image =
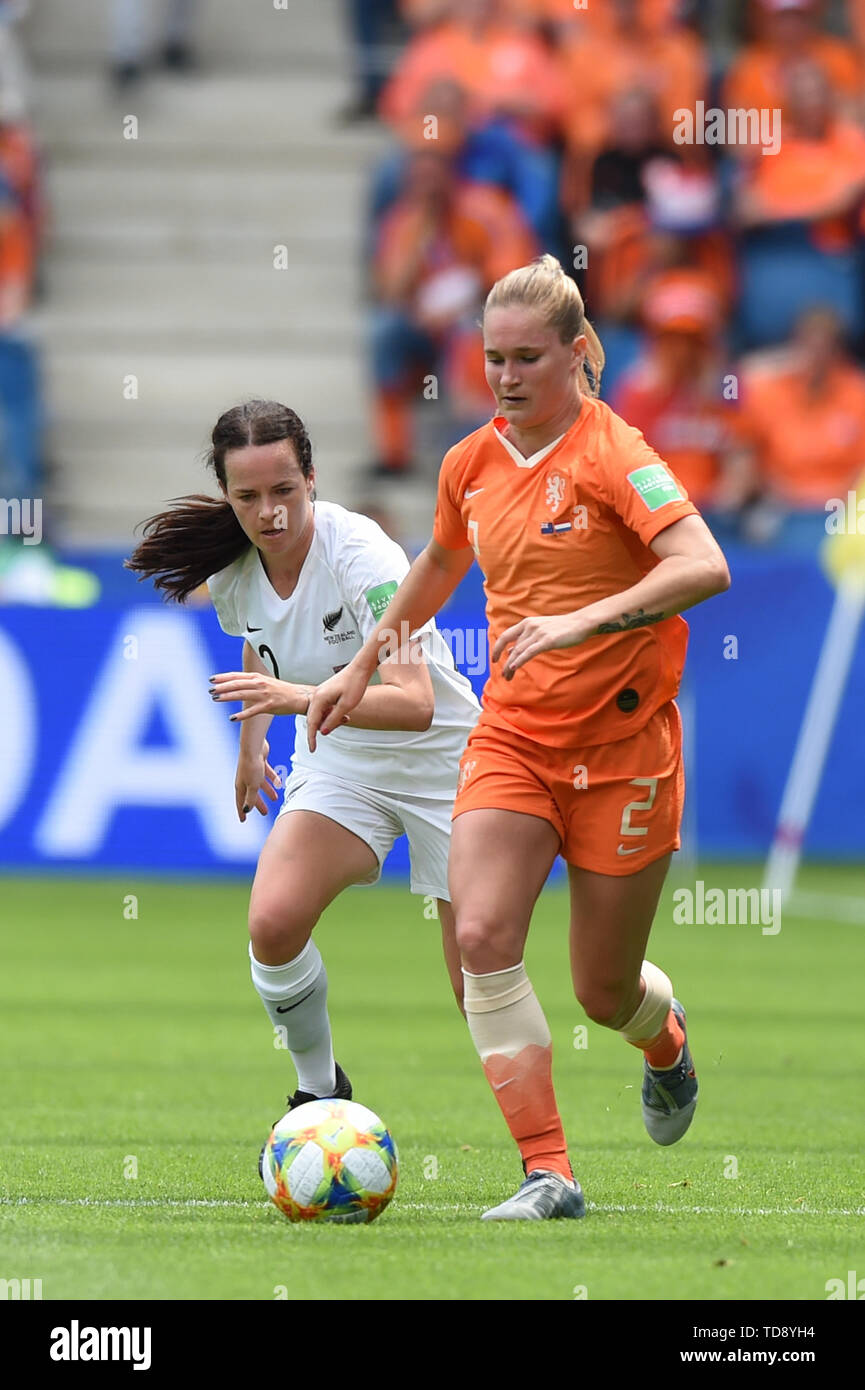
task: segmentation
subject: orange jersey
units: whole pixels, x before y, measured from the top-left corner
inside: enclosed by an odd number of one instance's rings
[[[785,105],[786,64],[784,58],[769,44],[757,42],[745,47],[734,60],[727,73],[723,84],[721,105],[727,108],[783,109]],[[861,95],[863,76],[862,60],[856,48],[851,42],[825,34],[818,34],[810,41],[802,55],[817,64],[838,96],[856,99]]]
[[[480,35],[456,18],[450,22],[421,31],[410,40],[382,94],[378,110],[384,120],[399,127],[412,118],[422,126],[425,94],[432,84],[443,79],[456,82],[468,93],[476,121],[485,120],[500,109],[521,113],[526,132],[544,140],[558,131],[569,94],[559,60],[534,33],[512,24],[490,25]]]
[[[457,266],[474,268],[480,276],[485,290],[511,270],[530,261],[537,253],[535,238],[515,200],[504,190],[459,179],[447,204],[443,209],[434,237],[429,238],[425,254],[420,258],[417,253],[418,241],[425,231],[422,211],[407,197],[401,197],[384,215],[379,230],[374,260],[382,282],[388,271],[396,271],[406,264],[416,265],[412,293],[440,273]]]
[[[569,100],[566,115],[566,139],[574,149],[596,153],[609,137],[609,111],[615,100],[635,87],[647,87],[658,101],[661,127],[667,133],[672,148],[676,111],[682,108],[693,110],[698,99],[706,94],[708,83],[708,70],[704,44],[689,30],[626,37],[601,30],[579,38],[564,41],[562,59],[568,81]]]
[[[526,460],[504,436],[505,420],[496,418],[452,448],[444,458],[439,479],[433,538],[446,549],[460,549],[473,544],[485,581],[490,649],[503,631],[525,617],[565,614],[632,587],[659,563],[648,544],[661,530],[697,510],[667,467],[641,435],[598,399],[584,397],[579,418],[558,441]],[[611,742],[631,736],[677,693],[687,645],[687,623],[678,615],[651,626],[591,638],[576,647],[543,652],[505,681],[499,663],[492,671],[482,698],[487,723],[552,747]]]
[[[817,398],[809,395],[800,371],[792,370],[761,374],[746,378],[742,409],[743,425],[756,448],[762,475],[779,497],[794,506],[823,510],[828,497],[844,496],[847,489],[854,486],[865,462],[865,373],[853,363],[840,362],[833,366]]]
[[[773,219],[812,219],[827,205],[842,203],[847,196],[852,207],[855,199],[854,190],[865,181],[865,133],[851,122],[835,120],[822,140],[802,139],[791,133],[785,136],[777,155],[756,158],[751,165],[747,185],[765,205]]]
[[[0,209],[0,288],[13,284],[20,288],[22,295],[29,299],[34,271],[35,251],[32,232],[25,217],[12,202]],[[21,310],[26,306],[22,301]]]

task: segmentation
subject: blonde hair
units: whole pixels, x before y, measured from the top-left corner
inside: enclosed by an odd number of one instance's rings
[[[529,264],[511,271],[493,285],[485,301],[484,314],[492,308],[520,305],[537,310],[546,326],[556,330],[562,343],[569,343],[582,334],[587,337],[587,349],[580,376],[580,388],[583,394],[595,396],[599,394],[602,374],[605,362],[605,353],[597,333],[586,317],[582,297],[576,284],[565,272],[560,262],[550,254],[544,254]]]

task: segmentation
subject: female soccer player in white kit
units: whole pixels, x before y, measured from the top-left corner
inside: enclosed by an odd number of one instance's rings
[[[462,980],[447,882],[448,847],[459,760],[480,707],[431,620],[382,663],[375,680],[349,719],[309,753],[305,715],[316,686],[343,668],[362,647],[410,567],[406,555],[373,520],[316,498],[309,434],[294,411],[278,403],[255,400],[223,413],[213,431],[210,457],[223,497],[190,496],[146,523],[144,538],[127,564],[181,603],[205,579],[222,629],[244,639],[242,670],[213,676],[211,695],[218,701],[240,701],[240,745],[235,790],[239,818],[277,799],[266,737],[273,715],[297,715],[294,754],[281,809],[260,856],[248,910],[252,981],[275,1028],[279,1028],[297,1071],[297,1091],[286,1100],[289,1108],[314,1098],[352,1096],[351,1083],[334,1058],[328,1011],[326,971],[311,934],[323,910],[349,885],[374,883],[397,836],[408,835],[412,892],[438,898],[445,959],[457,999],[461,1004]]]

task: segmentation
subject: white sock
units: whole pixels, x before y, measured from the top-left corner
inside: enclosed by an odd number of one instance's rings
[[[311,939],[294,960],[279,966],[269,966],[258,962],[249,946],[252,981],[275,1028],[280,1029],[297,1071],[298,1089],[319,1097],[330,1094],[335,1083],[335,1071],[331,1032],[327,1008],[327,976],[319,950]]]

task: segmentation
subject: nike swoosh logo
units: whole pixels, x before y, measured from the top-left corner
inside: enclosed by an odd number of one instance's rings
[[[312,986],[314,987],[304,996],[291,1005],[284,1007],[277,1006],[276,1013],[283,1014],[292,1010],[298,1007],[310,997],[315,992],[316,986]]]
[[[255,632],[259,632],[263,630],[261,627],[250,627],[247,622],[246,628],[247,632],[251,633]]]
[[[472,490],[465,490],[464,494],[464,498],[467,500],[477,495],[481,492],[485,490],[484,488],[479,488]]]
[[[515,1078],[511,1077],[500,1083],[494,1083],[493,1086],[494,1091],[498,1092],[506,1086],[512,1083]]]
[[[639,846],[629,849],[619,844],[617,851],[618,855],[626,855],[639,852],[646,846]]]

